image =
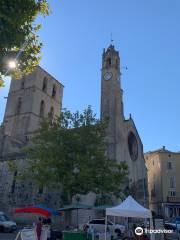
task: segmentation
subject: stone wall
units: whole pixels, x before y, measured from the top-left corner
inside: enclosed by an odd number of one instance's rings
[[[26,169],[27,163],[27,159],[23,158],[14,159],[4,161],[0,161],[0,211],[10,212],[11,213],[14,208],[19,207],[23,207],[31,205],[41,204],[58,209],[62,206],[61,193],[59,192],[50,191],[45,189],[41,189],[35,186],[33,181],[30,179],[22,180],[20,177],[21,173]]]

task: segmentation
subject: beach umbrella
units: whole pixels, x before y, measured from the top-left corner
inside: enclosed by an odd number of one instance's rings
[[[15,213],[17,214],[18,213],[29,213],[41,215],[45,217],[49,217],[53,215],[57,215],[55,216],[59,215],[59,212],[57,212],[54,210],[50,208],[48,208],[42,205],[35,205],[37,206],[32,206],[28,207],[20,208],[15,209]]]

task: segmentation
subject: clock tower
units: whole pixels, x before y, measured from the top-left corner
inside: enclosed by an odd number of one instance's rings
[[[108,147],[107,151],[110,158],[116,159],[116,151],[117,135],[118,131],[117,130],[117,126],[121,124],[123,122],[124,118],[123,107],[123,103],[122,98],[123,92],[121,88],[120,69],[120,59],[118,51],[116,51],[113,45],[110,45],[108,49],[103,51],[102,62],[102,67],[101,90],[101,119],[104,120],[108,120],[109,124],[108,129]]]
[[[129,173],[128,180],[127,184],[131,190],[130,193],[137,199],[141,202],[145,204],[147,193],[147,175],[144,158],[143,150],[143,146],[134,122],[130,114],[130,119],[125,119],[124,115],[123,106],[123,91],[121,88],[121,83],[120,60],[119,53],[112,44],[106,49],[104,49],[102,57],[101,96],[101,120],[108,120],[108,125],[106,134],[107,144],[107,155],[110,159],[115,160],[118,162],[126,162],[129,169]]]

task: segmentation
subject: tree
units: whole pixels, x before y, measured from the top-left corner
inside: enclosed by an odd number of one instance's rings
[[[34,22],[38,14],[41,14],[45,16],[49,14],[49,8],[48,4],[46,0],[41,1],[33,0],[1,0],[0,7],[0,86],[4,85],[2,76],[6,74],[16,77],[20,77],[21,75],[29,73],[33,71],[34,67],[38,65],[40,60],[40,52],[42,44],[39,40],[37,33],[41,26],[40,24],[35,24]],[[14,69],[9,69],[8,63],[11,61],[17,61],[16,68]]]
[[[108,159],[105,153],[106,146],[105,135],[106,123],[103,123],[97,120],[90,106],[82,112],[71,113],[70,111],[64,110],[59,118],[52,122],[48,121],[43,122],[39,135],[35,137],[31,148],[28,150],[29,154],[29,167],[27,168],[26,175],[29,179],[28,173],[33,173],[33,177],[30,179],[34,179],[37,185],[44,186],[53,189],[61,189],[65,200],[71,202],[73,196],[77,194],[85,194],[89,192],[93,192],[101,196],[110,195],[120,196],[124,182],[128,173],[127,165],[123,162],[118,164],[115,160]]]

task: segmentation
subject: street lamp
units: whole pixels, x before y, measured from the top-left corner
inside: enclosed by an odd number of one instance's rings
[[[73,172],[75,176],[75,179],[77,185],[77,178],[80,171],[81,170],[77,167],[79,166],[75,166]],[[76,218],[77,224],[77,229],[79,229],[79,223],[78,225],[79,220],[78,211],[78,205],[77,208],[77,217],[76,215],[77,220]],[[77,204],[79,204],[80,198],[78,194],[77,193],[76,198]]]

